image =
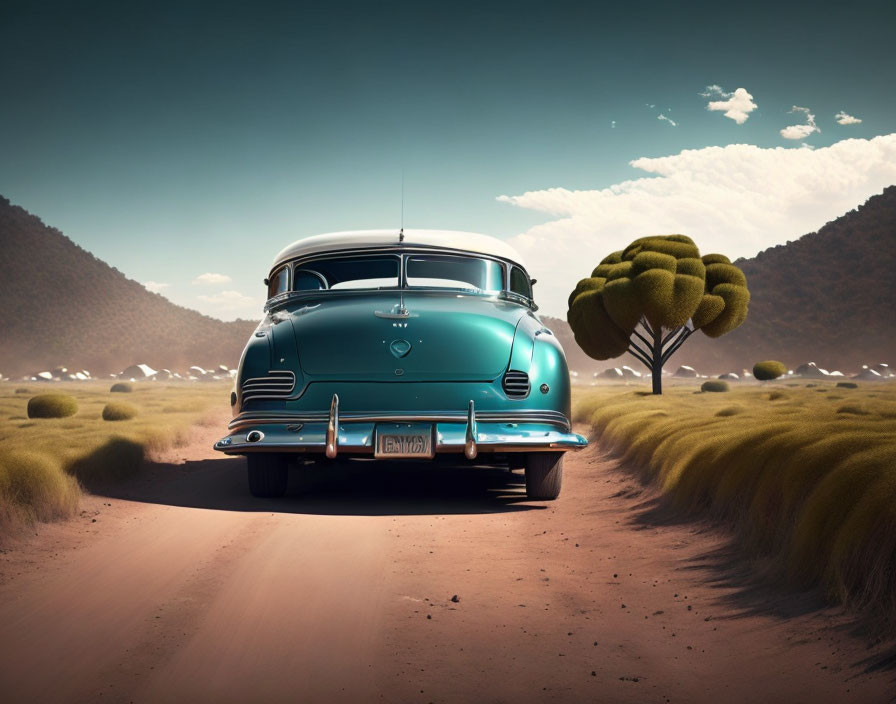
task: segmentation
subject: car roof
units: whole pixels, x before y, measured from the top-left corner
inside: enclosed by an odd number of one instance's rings
[[[283,249],[274,259],[272,270],[283,263],[306,255],[343,250],[395,248],[397,252],[405,248],[428,248],[447,249],[495,256],[518,264],[525,268],[525,264],[517,251],[505,242],[497,238],[477,233],[443,230],[403,229],[403,240],[399,241],[400,230],[396,229],[381,229],[335,232],[316,235],[300,239]]]

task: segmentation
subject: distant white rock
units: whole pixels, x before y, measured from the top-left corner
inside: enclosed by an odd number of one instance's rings
[[[874,381],[881,380],[885,377],[881,373],[874,369],[864,366],[862,371],[852,378],[862,380],[870,380]]]
[[[168,380],[172,378],[172,372],[167,369],[161,369],[157,371],[153,377],[153,379],[159,381]]]
[[[226,365],[220,364],[217,368],[217,372],[221,374],[228,374],[229,370],[229,369]]]
[[[621,369],[617,367],[606,369],[599,373],[599,378],[605,379],[616,380],[620,380],[624,378],[624,375]]]
[[[119,377],[124,379],[135,380],[147,379],[152,377],[158,372],[145,364],[135,364],[128,367],[119,374]]]
[[[678,369],[673,376],[677,378],[696,378],[698,375],[694,368],[686,365],[681,365]]]
[[[199,366],[196,365],[189,367],[188,372],[189,375],[197,378],[203,377],[210,372]]]
[[[642,377],[642,373],[634,369],[629,366],[622,366],[621,370],[623,374],[626,378],[639,379]]]
[[[54,378],[53,373],[48,371],[42,371],[44,372],[39,372],[35,374],[35,380],[40,381],[52,381]]]
[[[735,381],[740,380],[740,376],[734,372],[728,372],[718,376],[718,379],[727,380],[733,380]]]
[[[830,372],[828,370],[818,367],[815,362],[810,362],[799,365],[793,373],[804,378],[816,378],[814,379],[824,378],[830,376]]]

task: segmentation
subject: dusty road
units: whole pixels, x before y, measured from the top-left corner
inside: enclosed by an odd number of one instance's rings
[[[40,534],[0,554],[0,699],[4,702],[721,702],[886,702],[895,693],[892,651],[854,630],[848,619],[809,596],[782,595],[755,583],[752,567],[709,527],[665,518],[652,496],[594,449],[568,456],[563,496],[555,503],[526,502],[519,475],[489,470],[343,464],[274,502],[248,497],[243,460],[217,457],[209,448],[218,430],[198,428],[193,445],[172,452],[136,481],[88,499],[80,519],[38,528]]]

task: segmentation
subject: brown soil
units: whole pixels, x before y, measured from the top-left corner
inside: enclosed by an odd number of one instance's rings
[[[384,701],[389,702],[890,702],[894,691],[893,654],[838,610],[823,607],[816,595],[784,594],[760,583],[755,570],[715,529],[665,515],[654,496],[593,448],[567,458],[564,493],[554,504],[526,501],[519,475],[487,469],[347,463],[314,470],[282,500],[261,501],[247,495],[244,461],[219,457],[209,449],[217,430],[198,427],[193,444],[170,453],[138,479],[87,499],[79,519],[38,528],[38,534],[0,554],[0,687],[3,702],[282,702]]]

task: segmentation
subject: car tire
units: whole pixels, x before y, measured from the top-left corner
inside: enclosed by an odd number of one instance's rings
[[[526,465],[526,459],[527,455],[524,453],[509,453],[507,456],[509,469],[514,470],[525,469]]]
[[[253,496],[261,498],[276,498],[281,497],[286,493],[288,478],[288,466],[287,459],[284,455],[273,453],[255,453],[247,455],[249,489]]]
[[[527,454],[525,469],[526,488],[527,498],[535,500],[554,500],[559,496],[562,484],[563,466],[563,453],[549,452],[534,452]]]

